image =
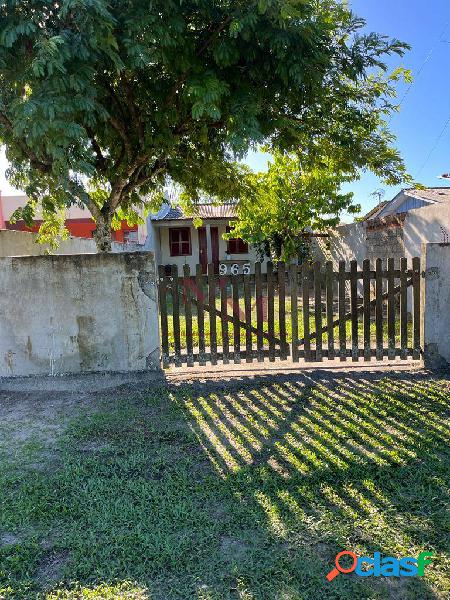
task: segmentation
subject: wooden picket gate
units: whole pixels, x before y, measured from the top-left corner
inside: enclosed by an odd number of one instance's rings
[[[338,271],[334,271],[332,262],[299,265],[267,264],[267,273],[261,273],[261,263],[256,263],[254,274],[219,275],[214,272],[214,265],[208,265],[208,275],[203,275],[201,265],[197,265],[195,274],[191,274],[189,266],[185,264],[181,275],[175,265],[159,267],[159,291],[162,361],[164,367],[224,362],[263,361],[287,360],[289,356],[294,361],[321,361],[325,358],[356,361],[387,358],[419,359],[421,354],[420,327],[420,258],[414,258],[410,269],[404,257],[396,270],[393,258],[385,262],[377,258],[373,271],[369,260],[365,260],[361,272],[354,260],[347,271],[345,262],[340,262]]]

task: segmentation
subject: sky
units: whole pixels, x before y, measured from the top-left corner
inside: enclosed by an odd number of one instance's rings
[[[413,48],[402,58],[397,56],[387,61],[391,69],[401,66],[411,70],[415,80],[410,87],[403,84],[398,90],[401,111],[392,118],[390,126],[397,138],[397,145],[405,161],[409,173],[419,182],[428,187],[450,186],[450,181],[437,179],[442,174],[450,171],[450,0],[350,0],[351,7],[357,15],[365,18],[368,30],[394,37],[408,43]],[[345,190],[354,192],[356,202],[361,203],[363,214],[379,203],[371,194],[377,190],[384,189],[386,199],[391,199],[401,188],[387,187],[371,173],[364,173],[360,180],[347,185]],[[267,166],[267,156],[255,153],[246,160],[252,168],[261,170]]]
[[[390,125],[397,138],[397,144],[409,171],[416,180],[427,186],[450,185],[450,181],[439,180],[437,176],[450,171],[450,25],[450,2],[446,0],[349,0],[354,12],[365,19],[369,30],[395,37],[410,44],[413,48],[403,58],[395,57],[389,60],[389,65],[393,68],[400,66],[410,69],[414,76],[414,82],[410,87],[403,85],[399,88],[399,97],[402,101],[401,112],[393,117]],[[345,188],[354,192],[356,201],[361,204],[364,212],[375,206],[378,201],[370,194],[379,188],[384,190],[386,199],[391,199],[400,188],[389,188],[372,175],[366,172],[359,181],[350,184]],[[245,161],[255,170],[266,169],[268,156],[253,152]],[[6,160],[3,152],[0,152],[0,189],[3,194],[14,193],[5,179]]]

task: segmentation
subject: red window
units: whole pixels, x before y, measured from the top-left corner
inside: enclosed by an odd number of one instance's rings
[[[227,241],[227,254],[248,254],[248,244],[240,238],[232,238]],[[227,226],[227,233],[232,232],[232,228]]]
[[[183,228],[169,228],[169,234],[170,252],[171,256],[186,256],[192,254],[191,247],[191,241],[190,228],[187,227]]]

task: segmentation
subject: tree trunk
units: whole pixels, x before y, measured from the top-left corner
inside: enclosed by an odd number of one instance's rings
[[[96,219],[96,229],[93,234],[94,239],[99,253],[106,253],[111,252],[111,226],[112,218],[108,215],[103,214],[105,213],[101,213]]]

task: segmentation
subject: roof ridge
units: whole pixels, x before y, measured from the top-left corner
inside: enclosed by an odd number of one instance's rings
[[[435,190],[442,189],[446,190],[450,190],[450,186],[431,186],[433,187],[417,188],[405,188],[404,192],[405,191],[418,191]]]

